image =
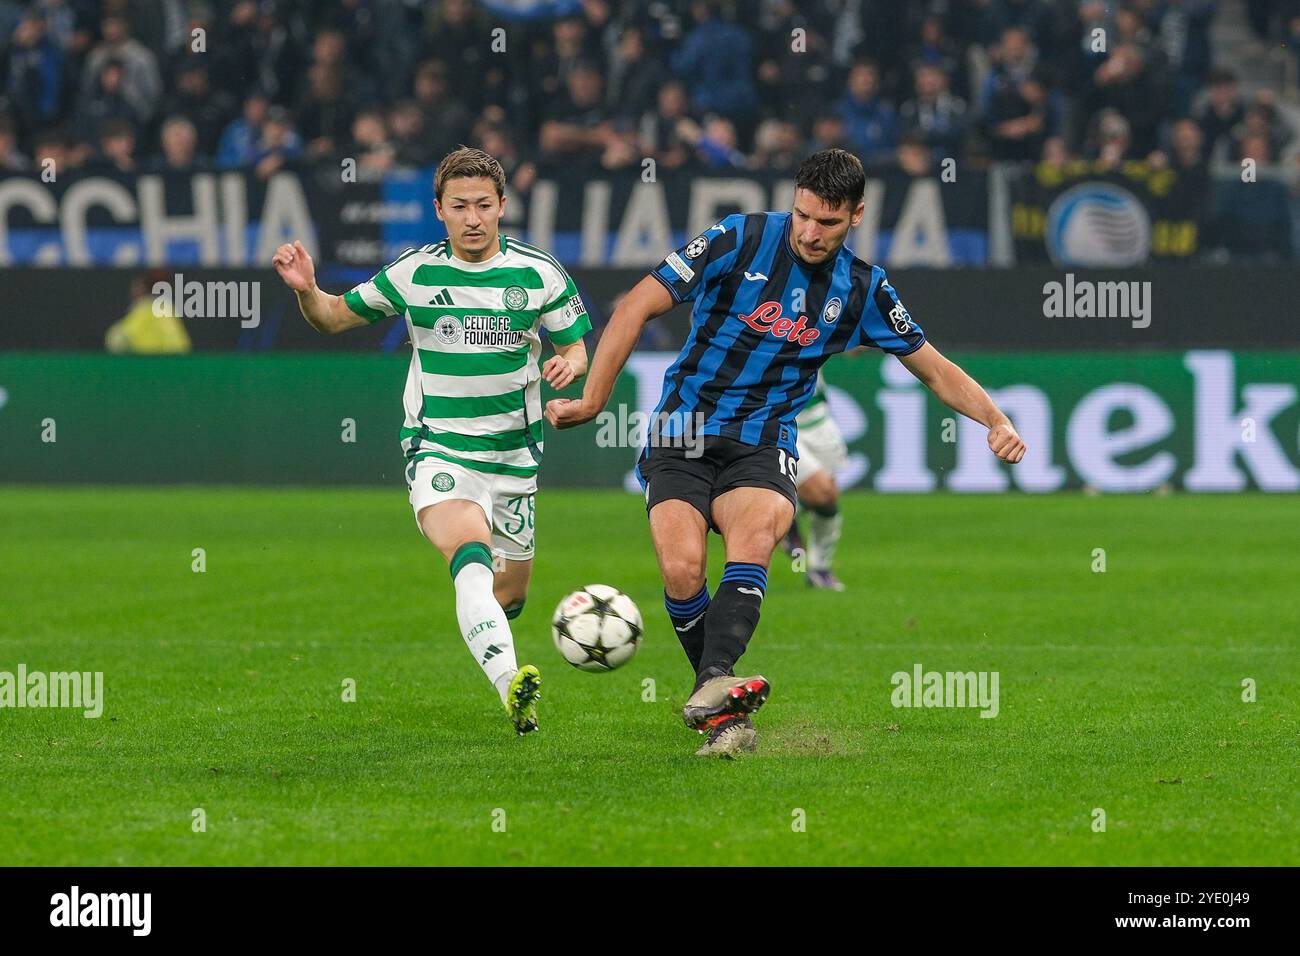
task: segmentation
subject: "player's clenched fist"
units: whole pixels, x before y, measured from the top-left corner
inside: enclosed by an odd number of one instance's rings
[[[271,260],[278,273],[289,288],[296,292],[307,292],[315,283],[314,262],[300,241],[295,240],[292,244],[287,243],[279,246]]]
[[[543,415],[554,428],[561,429],[577,426],[592,420],[599,410],[591,408],[584,400],[554,399],[547,403]]]
[[[998,458],[1009,463],[1017,463],[1022,460],[1026,451],[1026,446],[1012,425],[1008,421],[994,426],[988,431],[988,445]]]

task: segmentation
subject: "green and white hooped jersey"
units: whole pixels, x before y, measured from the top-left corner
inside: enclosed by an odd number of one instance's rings
[[[526,477],[536,476],[543,445],[539,325],[545,327],[553,344],[573,344],[592,327],[573,280],[555,258],[536,247],[501,235],[499,253],[481,263],[456,259],[447,240],[408,251],[373,277],[343,295],[349,309],[372,323],[400,313],[407,321],[413,352],[404,395],[405,421],[399,435],[407,459],[440,458],[484,473]]]
[[[817,378],[814,392],[808,402],[796,417],[796,427],[802,429],[816,425],[826,418],[829,410],[826,401],[825,383],[823,374],[820,369],[817,374]]]

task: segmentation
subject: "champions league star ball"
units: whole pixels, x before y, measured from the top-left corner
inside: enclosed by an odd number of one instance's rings
[[[612,586],[593,584],[573,592],[561,601],[552,619],[552,636],[558,650],[568,663],[583,671],[608,671],[619,667],[635,655],[642,633],[642,620],[639,610],[632,600]]]

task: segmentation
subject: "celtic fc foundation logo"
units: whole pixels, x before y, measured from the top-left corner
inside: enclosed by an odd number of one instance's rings
[[[437,319],[433,328],[434,333],[440,342],[450,345],[459,342],[462,334],[461,323],[454,316],[444,315]]]
[[[503,301],[506,308],[515,311],[521,310],[527,305],[528,299],[526,290],[519,286],[515,285],[511,285],[504,290],[503,295]]]
[[[433,477],[432,481],[432,485],[435,490],[439,492],[447,492],[453,489],[455,485],[455,480],[451,475],[445,472],[440,472]]]

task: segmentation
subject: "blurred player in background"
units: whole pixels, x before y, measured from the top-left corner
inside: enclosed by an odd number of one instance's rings
[[[824,374],[819,370],[815,389],[808,403],[796,417],[798,466],[796,481],[799,509],[809,511],[809,534],[806,544],[800,532],[797,513],[783,542],[786,551],[793,556],[798,551],[804,551],[808,586],[842,592],[845,588],[831,570],[835,549],[841,535],[842,517],[839,507],[839,489],[835,478],[847,460],[847,448],[841,433],[831,414],[826,397]]]
[[[617,378],[648,321],[684,301],[692,301],[691,331],[678,358],[665,374],[664,387],[638,468],[670,618],[697,679],[682,714],[687,726],[708,735],[699,755],[730,757],[756,748],[756,733],[749,715],[766,701],[771,687],[764,676],[737,677],[733,671],[758,625],[772,552],[791,527],[797,495],[797,416],[814,394],[819,369],[834,354],[867,345],[893,354],[946,405],[986,426],[988,447],[1003,461],[1020,462],[1026,449],[1009,419],[974,380],[930,345],[880,269],[856,257],[844,242],[864,216],[865,171],[860,160],[846,150],[831,147],[808,156],[797,171],[792,211],[729,215],[676,251],[628,293],[605,328],[581,399],[548,401],[545,415],[555,427],[572,427],[591,420],[605,407]],[[727,559],[719,586],[711,596],[706,581],[708,531],[722,535]]]
[[[170,283],[172,277],[163,270],[152,270],[131,280],[132,306],[126,315],[109,327],[105,335],[105,347],[108,352],[122,354],[181,354],[191,352],[191,341],[182,320],[173,314],[170,295],[160,297],[152,291],[156,283]]]
[[[481,150],[462,147],[442,159],[435,176],[435,207],[449,239],[407,251],[366,282],[340,296],[324,293],[315,284],[314,264],[300,242],[279,246],[272,262],[296,295],[304,317],[318,331],[336,333],[402,314],[414,348],[404,396],[405,423],[400,432],[412,507],[420,530],[448,561],[455,590],[458,622],[467,647],[494,686],[519,736],[536,730],[540,675],[535,665],[517,666],[510,622],[523,610],[534,553],[535,495],[542,450],[541,378],[561,390],[586,373],[587,357],[582,337],[591,327],[574,282],[556,259],[538,248],[498,233],[505,206],[505,176],[499,161]],[[541,326],[556,352],[539,370]]]

